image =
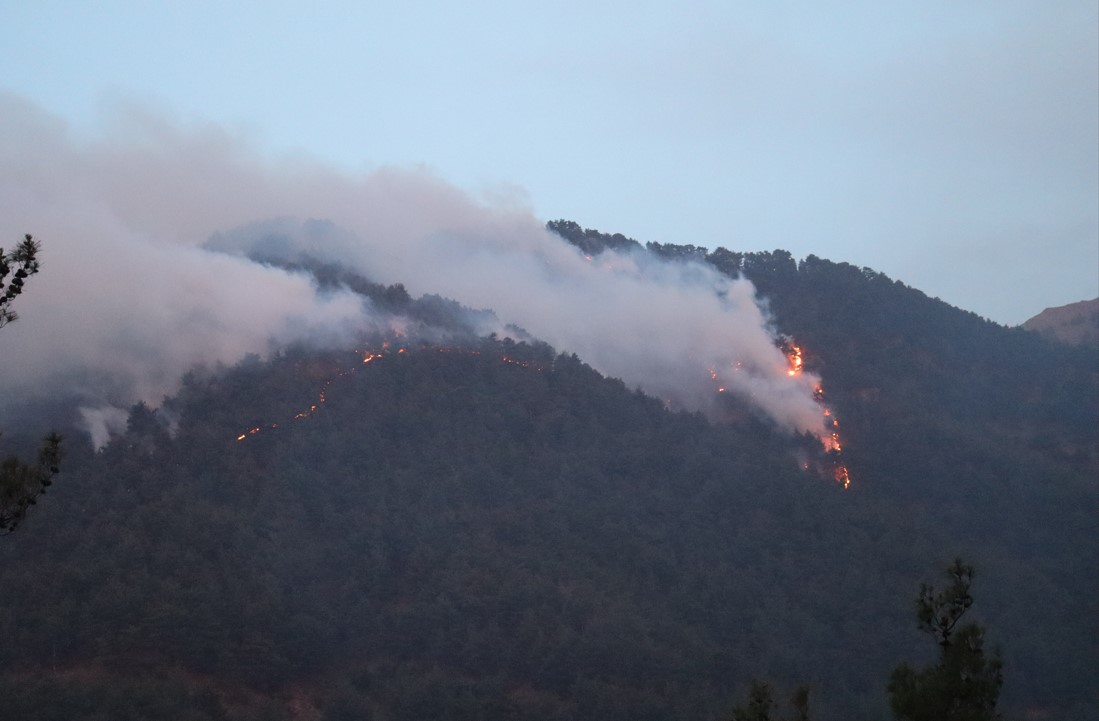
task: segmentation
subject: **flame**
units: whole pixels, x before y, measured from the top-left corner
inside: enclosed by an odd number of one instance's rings
[[[237,441],[241,441],[245,439],[249,435],[254,435],[258,433],[262,430],[261,427],[254,427],[237,436]]]
[[[844,489],[848,489],[850,485],[850,479],[846,465],[838,464],[834,470],[834,477],[836,482],[842,485]]]
[[[820,429],[816,434],[820,442],[836,482],[846,488],[850,486],[850,474],[842,458],[842,445],[839,432],[839,420],[835,418],[831,409],[824,405],[824,389],[819,383],[813,387],[813,398],[821,409],[822,418]],[[787,361],[786,375],[793,379],[802,375],[805,369],[802,347],[789,338],[783,338],[779,346]],[[726,393],[727,387],[722,381],[719,368],[711,366],[706,368],[717,394]],[[734,372],[741,370],[743,362],[735,361],[727,367]],[[824,473],[824,461],[817,464],[818,471]],[[803,469],[808,471],[813,465],[804,462]],[[672,400],[665,400],[665,405],[672,408]]]
[[[842,445],[839,432],[839,420],[834,417],[832,410],[824,405],[824,389],[819,384],[814,387],[813,398],[821,407],[823,423],[819,437],[826,455],[831,459],[833,479],[845,489],[849,488],[851,481],[850,474],[842,458]],[[317,403],[291,416],[290,421],[304,420],[316,414],[319,407],[327,402],[327,390],[337,378],[357,372],[358,366],[338,371],[334,377],[325,381],[318,393]],[[789,339],[785,339],[780,347],[788,360],[787,376],[794,377],[801,375],[804,369],[802,348]],[[389,340],[382,342],[380,351],[359,351],[362,355],[361,365],[373,363],[389,356],[406,354],[406,347],[400,347],[394,352],[390,350]],[[502,363],[539,371],[552,370],[552,362],[548,367],[544,364],[503,355],[499,357]],[[725,393],[727,389],[720,381],[718,370],[714,367],[708,367],[708,372],[718,394]],[[481,355],[480,351],[438,346],[433,349],[439,353],[457,352],[472,355]],[[259,434],[264,427],[257,426],[237,435],[235,440],[242,441],[249,436]],[[729,365],[734,372],[741,369],[742,363],[738,361]],[[278,423],[271,423],[267,428],[279,428]],[[671,399],[664,401],[667,407],[672,408]],[[802,463],[804,470],[810,469],[810,463]]]
[[[337,378],[356,372],[357,367],[338,371],[335,376],[324,381],[318,393],[317,402],[310,405],[308,409],[300,411],[290,417],[288,421],[297,421],[310,418],[317,413],[319,407],[327,402],[328,398],[327,390]],[[367,364],[382,357],[382,353],[365,351],[363,355],[362,363]],[[264,427],[255,427],[235,437],[237,441],[243,441],[250,435],[258,434]],[[280,425],[276,422],[268,425],[268,429],[277,429]],[[388,347],[388,341],[383,341],[383,349]],[[401,348],[397,353],[403,353],[405,348]]]
[[[789,365],[787,372],[788,376],[793,377],[801,375],[803,368],[802,348],[790,341],[783,344],[783,349],[787,357]]]
[[[358,366],[337,371],[335,376],[324,381],[318,393],[317,402],[310,405],[307,410],[303,410],[291,416],[288,421],[298,421],[313,417],[317,412],[320,406],[326,403],[328,399],[327,391],[336,379],[355,373],[358,369]],[[390,341],[386,340],[382,342],[380,350],[355,351],[361,353],[362,359],[361,364],[364,365],[379,361],[391,355],[407,355],[405,346],[399,347],[395,352],[391,350]],[[501,356],[502,362],[539,371],[543,371],[547,369],[546,365],[535,362],[516,359],[506,356]],[[440,353],[456,352],[480,357],[481,351],[439,346],[434,349]],[[243,441],[249,436],[259,434],[265,427],[256,426],[236,436],[237,441]],[[274,429],[279,427],[279,423],[271,423],[265,428]],[[404,334],[397,332],[395,336],[400,337]],[[552,362],[549,367],[552,371]]]
[[[545,366],[535,362],[515,359],[508,356],[501,356],[501,361],[508,364],[515,365],[525,368],[532,368],[540,372],[545,371]]]
[[[843,445],[839,433],[839,420],[833,416],[832,410],[824,405],[824,388],[819,384],[814,387],[813,394],[814,400],[822,407],[823,425],[819,437],[825,452],[831,461],[833,479],[845,489],[849,488],[851,481],[849,472],[842,458]],[[788,364],[787,375],[792,378],[801,375],[804,369],[803,349],[792,339],[784,337],[780,347],[787,359]]]

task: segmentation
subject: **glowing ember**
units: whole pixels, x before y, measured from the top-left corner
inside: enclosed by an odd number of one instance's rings
[[[337,378],[355,373],[359,367],[354,367],[338,371],[334,377],[326,380],[318,393],[317,402],[308,408],[291,416],[288,421],[297,421],[310,418],[316,414],[320,406],[326,403],[328,399],[327,392],[328,388]],[[389,340],[382,342],[381,350],[375,351],[361,351],[363,365],[381,360],[388,356],[406,354],[406,347],[400,347],[395,351],[391,350]],[[502,356],[501,361],[505,363],[539,371],[548,369],[544,364]],[[480,357],[481,352],[476,350],[466,350],[461,348],[437,347],[434,349],[440,353],[456,352]],[[236,441],[243,441],[249,436],[259,434],[265,427],[259,426],[250,429],[236,436]],[[279,427],[279,423],[272,423],[265,428],[274,429]],[[549,367],[552,371],[552,363]],[[397,333],[398,338],[402,335]]]
[[[850,487],[850,480],[847,468],[841,464],[835,467],[834,472],[834,477],[836,482],[842,485],[845,490]]]
[[[317,403],[313,404],[306,410],[301,411],[291,416],[288,421],[298,421],[312,417],[317,411],[319,407],[327,402],[327,390],[335,379],[355,372],[358,368],[353,368],[345,370],[338,371],[335,377],[325,380],[318,394]],[[361,363],[365,364],[382,357],[381,353],[365,352]],[[236,437],[236,441],[243,441],[247,436],[259,433],[263,427],[256,427]],[[266,428],[275,429],[279,427],[279,423],[272,423]],[[382,345],[389,345],[387,341]],[[404,352],[403,348],[398,352]]]
[[[261,431],[261,427],[254,427],[236,437],[238,441],[244,440],[248,435],[255,435]]]

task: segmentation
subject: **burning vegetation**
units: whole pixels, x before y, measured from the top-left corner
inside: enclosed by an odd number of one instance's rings
[[[366,365],[379,360],[388,355],[400,355],[406,352],[405,347],[399,347],[395,353],[391,353],[389,341],[384,341],[380,351],[356,351],[362,358],[360,365],[338,370],[334,376],[324,381],[318,393],[316,402],[310,405],[308,409],[301,410],[288,418],[287,422],[299,421],[313,417],[321,406],[327,402],[327,393],[330,386],[339,379],[356,373],[362,365]],[[281,423],[273,422],[267,425],[253,427],[235,436],[238,442],[243,441],[249,437],[256,435],[267,429],[278,429]]]
[[[827,462],[817,465],[820,471],[833,477],[836,482],[846,489],[850,487],[851,477],[842,456],[843,448],[839,430],[840,424],[830,408],[825,404],[823,387],[818,383],[813,390],[813,398],[821,409],[822,423],[820,430],[816,434],[823,448]],[[792,379],[800,377],[804,371],[803,349],[792,338],[784,337],[778,345],[787,360],[786,376]],[[708,371],[717,393],[722,394],[727,392],[727,384],[721,377],[717,368],[709,367]],[[730,365],[730,370],[735,373],[741,370],[742,363],[736,362]],[[801,464],[806,471],[812,466],[807,460]]]
[[[409,349],[402,345],[393,347],[388,340],[381,342],[380,350],[356,350],[355,353],[361,356],[361,363],[351,367],[337,370],[333,376],[324,381],[317,395],[316,401],[307,408],[300,411],[287,418],[283,423],[288,423],[312,418],[328,400],[328,391],[334,382],[358,372],[362,366],[377,363],[387,358],[400,357],[409,353]],[[546,370],[547,366],[538,362],[501,355],[499,360],[503,363],[535,370],[540,372]],[[254,426],[236,435],[236,441],[243,441],[264,431],[277,429],[282,425],[278,421],[266,425]],[[475,356],[482,355],[481,351],[457,347],[437,346],[432,349],[438,353],[462,353]],[[421,350],[428,350],[426,344]]]
[[[845,489],[850,486],[850,476],[842,456],[842,447],[839,431],[839,421],[825,403],[823,387],[819,383],[814,389],[814,398],[821,407],[824,423],[819,438],[831,462],[833,479]],[[803,350],[790,338],[783,338],[780,347],[788,361],[787,375],[793,378],[803,374]]]
[[[357,373],[362,366],[374,364],[409,354],[410,348],[387,340],[382,342],[379,349],[354,351],[361,357],[361,362],[351,367],[336,370],[333,375],[324,381],[313,403],[282,421],[252,427],[236,435],[237,442],[243,441],[264,431],[278,429],[281,425],[312,418],[327,401],[329,388],[340,379]],[[838,421],[829,407],[825,406],[823,388],[818,384],[814,390],[814,399],[821,408],[823,424],[818,436],[827,459],[826,465],[817,464],[822,473],[830,473],[836,482],[846,489],[851,482],[848,470],[843,460]],[[792,339],[786,338],[781,341],[780,347],[788,362],[787,377],[796,378],[803,373],[804,365],[802,349]],[[547,364],[502,354],[498,357],[501,363],[541,372],[552,369],[552,362]],[[424,344],[419,350],[432,350],[437,353],[460,353],[479,356],[483,353],[479,350],[445,346],[431,346]],[[707,370],[718,394],[725,394],[728,388],[719,376],[718,369],[712,367]],[[729,368],[734,372],[740,371],[742,364],[736,361]],[[803,462],[803,467],[808,469],[811,464]],[[670,407],[670,401],[665,405]]]

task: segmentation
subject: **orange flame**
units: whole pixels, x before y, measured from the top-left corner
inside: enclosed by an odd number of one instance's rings
[[[786,353],[789,365],[787,372],[787,376],[794,377],[801,374],[803,367],[802,349],[794,343],[790,342]]]
[[[821,406],[825,426],[820,433],[820,440],[827,454],[831,457],[835,481],[840,484],[846,489],[850,486],[851,479],[847,468],[842,459],[842,445],[839,434],[839,420],[834,417],[830,408],[824,406],[824,391],[822,386],[818,384],[813,389],[814,400]],[[801,347],[791,339],[784,339],[781,348],[788,361],[787,376],[794,377],[801,375],[804,369],[803,351]]]
[[[839,464],[834,468],[834,477],[836,482],[842,485],[844,489],[848,489],[850,485],[850,479],[848,471],[845,465]]]

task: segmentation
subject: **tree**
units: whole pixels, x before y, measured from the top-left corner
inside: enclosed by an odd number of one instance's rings
[[[59,470],[58,466],[61,458],[61,437],[55,433],[51,433],[44,440],[35,464],[24,463],[15,456],[9,456],[0,463],[0,535],[6,535],[15,531],[24,518],[29,507],[37,503],[37,499],[53,482],[53,477]]]
[[[896,717],[902,721],[993,721],[1000,717],[995,708],[1002,683],[1002,664],[997,650],[986,656],[984,648],[984,628],[974,623],[957,625],[973,603],[970,588],[974,574],[974,567],[956,559],[946,572],[951,584],[939,592],[929,584],[922,584],[917,604],[917,616],[920,629],[932,636],[940,647],[938,664],[917,671],[904,663],[894,670],[888,686],[891,706]]]
[[[750,691],[747,705],[737,707],[733,710],[732,721],[784,721],[778,718],[772,719],[771,713],[775,705],[772,687],[767,682],[753,681]],[[809,687],[804,685],[798,687],[789,699],[794,711],[794,716],[788,717],[790,721],[809,721],[808,703],[809,695]]]
[[[53,476],[57,473],[61,457],[61,436],[51,432],[44,440],[38,454],[37,462],[33,464],[24,463],[14,456],[7,457],[0,464],[0,535],[5,535],[14,531],[22,521],[29,507],[37,503],[37,499],[52,483]],[[0,328],[16,320],[19,316],[10,308],[14,299],[22,293],[26,279],[40,271],[37,256],[40,246],[28,233],[13,251],[6,253],[0,247]]]
[[[18,316],[10,307],[15,298],[21,294],[25,282],[28,277],[37,273],[39,269],[37,256],[40,246],[30,234],[26,234],[24,240],[18,244],[13,251],[6,253],[0,247],[0,328],[16,320]]]

